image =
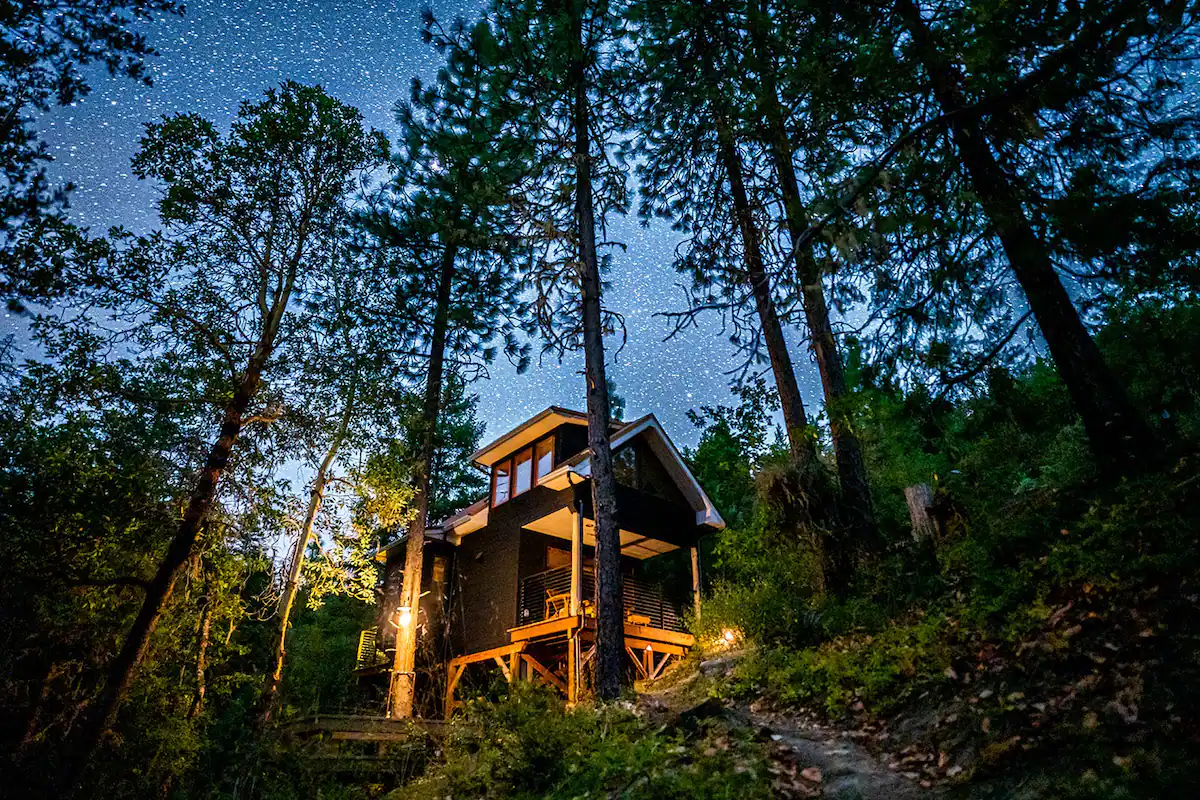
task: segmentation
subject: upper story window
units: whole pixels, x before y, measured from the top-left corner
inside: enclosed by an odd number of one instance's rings
[[[554,469],[555,437],[552,433],[518,452],[512,457],[499,462],[493,467],[492,488],[492,505],[497,506],[533,488]]]
[[[510,479],[511,461],[506,460],[499,463],[494,467],[493,478],[493,505],[499,505],[507,501],[510,496]]]
[[[529,448],[520,452],[514,459],[514,486],[513,495],[515,496],[529,490],[533,484],[533,449]]]
[[[538,442],[535,448],[535,457],[536,479],[539,481],[547,475],[554,467],[554,458],[555,440],[552,435]]]

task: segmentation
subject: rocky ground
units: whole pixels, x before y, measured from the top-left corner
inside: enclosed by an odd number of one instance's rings
[[[704,719],[719,719],[760,739],[766,745],[774,790],[781,798],[835,798],[839,800],[916,800],[937,795],[937,773],[930,756],[916,753],[912,747],[896,756],[882,746],[890,737],[877,726],[866,725],[844,730],[819,721],[816,716],[795,710],[775,711],[760,703],[738,703],[710,698],[697,701],[697,684],[721,676],[737,662],[736,654],[702,663],[698,671],[675,681],[670,686],[642,693],[638,701],[643,712],[685,729],[700,725]]]

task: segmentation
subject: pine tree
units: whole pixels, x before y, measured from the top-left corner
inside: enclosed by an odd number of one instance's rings
[[[448,370],[462,377],[479,371],[495,357],[497,340],[510,360],[523,370],[528,362],[527,347],[516,340],[525,308],[513,283],[522,251],[511,216],[516,184],[528,171],[528,148],[493,101],[503,91],[488,68],[497,46],[485,23],[469,27],[460,22],[445,30],[431,15],[426,18],[427,37],[448,56],[432,87],[414,81],[411,102],[400,111],[406,139],[396,161],[397,174],[366,223],[384,246],[406,254],[395,260],[398,276],[396,295],[408,316],[415,317],[426,360],[422,407],[410,434],[416,439],[414,466],[414,512],[408,531],[400,606],[418,608],[425,529],[428,525],[437,437]],[[389,700],[389,715],[400,718],[412,716],[415,684],[416,623],[399,629]]]
[[[824,284],[823,268],[810,240],[812,221],[797,177],[795,146],[778,80],[780,43],[775,33],[782,28],[768,0],[750,0],[742,11],[748,40],[750,76],[756,98],[758,140],[767,148],[782,209],[783,220],[790,240],[790,259],[793,263],[809,337],[809,344],[820,373],[843,504],[842,510],[850,537],[833,556],[840,562],[833,585],[835,591],[844,587],[849,577],[850,555],[854,550],[877,550],[879,537],[861,446],[847,415],[847,388],[842,357],[833,330]],[[828,145],[818,141],[817,149]]]
[[[928,81],[928,89],[947,120],[950,138],[980,205],[990,221],[1062,379],[1081,418],[1097,461],[1110,475],[1121,473],[1159,452],[1154,436],[1108,367],[1059,276],[1052,249],[1034,227],[1027,210],[1031,194],[1002,159],[1016,139],[1011,126],[1002,124],[1005,116],[1016,108],[1023,114],[1037,115],[1043,108],[1057,109],[1083,98],[1091,87],[1119,70],[1120,57],[1135,36],[1157,26],[1173,28],[1173,18],[1142,4],[1091,3],[1084,14],[1071,9],[1056,17],[1036,19],[1019,14],[1005,19],[1008,35],[993,30],[992,45],[1007,45],[1009,54],[1020,57],[1029,45],[1029,35],[1065,43],[1019,78],[1008,67],[996,69],[1004,59],[999,53],[985,53],[977,75],[967,74],[947,56],[946,44],[911,0],[899,0],[895,6],[898,21],[911,37],[913,57]],[[995,71],[1017,79],[1005,103],[992,109],[987,102],[999,99],[994,87]],[[1065,81],[1056,73],[1064,69],[1075,71]],[[1020,40],[1008,39],[1015,30],[1026,33]],[[970,113],[976,107],[994,116]]]
[[[764,255],[761,187],[747,186],[754,176],[743,164],[747,143],[741,126],[748,99],[739,90],[732,42],[716,40],[729,32],[720,22],[728,11],[721,3],[698,4],[647,0],[632,7],[631,17],[638,29],[637,102],[630,119],[638,135],[634,152],[639,164],[643,216],[659,215],[675,221],[676,227],[691,234],[690,246],[675,266],[692,274],[697,287],[706,292],[693,303],[700,309],[728,310],[737,327],[745,301],[740,290],[749,290],[781,403],[792,456],[803,464],[815,460],[813,441]],[[757,334],[738,334],[754,357],[759,353]],[[699,74],[679,67],[691,63],[699,64]],[[726,197],[732,204],[712,201],[714,197]],[[716,285],[722,296],[714,297],[711,290]]]
[[[618,697],[623,679],[624,619],[620,565],[620,538],[616,512],[616,486],[609,440],[610,412],[603,337],[617,322],[603,307],[601,274],[605,259],[599,253],[607,215],[625,210],[627,195],[625,171],[613,160],[610,148],[617,132],[619,95],[614,62],[627,42],[616,9],[606,0],[495,0],[490,15],[505,54],[504,70],[511,80],[507,103],[525,113],[521,123],[529,140],[537,144],[534,159],[540,170],[525,201],[530,235],[544,247],[545,255],[536,263],[528,280],[536,291],[535,317],[550,350],[582,349],[584,353],[593,510],[595,519],[597,616],[595,688],[600,699]]]

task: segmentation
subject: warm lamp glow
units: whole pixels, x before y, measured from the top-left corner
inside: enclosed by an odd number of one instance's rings
[[[722,637],[725,642],[729,644],[733,644],[736,638],[735,632],[731,629],[725,629],[722,634]]]
[[[410,607],[398,607],[398,625],[401,627],[408,627],[412,622],[412,615]]]

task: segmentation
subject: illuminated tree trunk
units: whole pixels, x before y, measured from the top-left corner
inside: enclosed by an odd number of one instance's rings
[[[195,677],[196,684],[192,703],[187,714],[187,719],[192,720],[199,716],[203,709],[206,691],[206,684],[207,650],[209,645],[213,602],[212,589],[208,586],[204,598],[204,604],[198,636]]]
[[[273,349],[277,320],[268,336],[264,336],[240,381],[232,400],[224,411],[219,435],[209,452],[181,521],[154,576],[148,584],[143,604],[117,656],[110,667],[107,681],[95,705],[84,721],[77,739],[77,763],[60,777],[71,784],[99,745],[103,735],[114,723],[120,707],[126,698],[137,669],[144,657],[152,634],[173,591],[177,575],[190,558],[195,542],[214,503],[219,481],[225,470],[242,427],[247,408],[260,389],[262,370]]]
[[[335,458],[347,434],[353,414],[358,380],[352,377],[344,410],[336,433],[316,473],[305,518],[298,534],[291,558],[288,576],[279,606],[280,626],[272,659],[273,669],[267,680],[261,701],[261,724],[269,723],[274,713],[285,660],[287,635],[306,549],[311,539],[316,517],[319,512]]]
[[[414,472],[415,494],[415,515],[409,527],[400,600],[401,607],[411,610],[408,625],[398,624],[396,649],[389,689],[389,715],[393,718],[409,718],[413,716],[415,695],[415,662],[424,540],[428,512],[431,481],[431,469],[436,442],[436,432],[440,409],[451,292],[455,273],[456,246],[447,244],[441,263],[431,338],[428,373],[418,434],[419,448]]]
[[[597,629],[595,663],[595,690],[600,699],[610,700],[620,696],[623,680],[624,618],[620,556],[620,535],[617,521],[616,488],[609,437],[610,412],[604,350],[600,276],[596,245],[589,130],[590,115],[583,35],[583,4],[588,0],[574,0],[570,5],[574,54],[570,72],[573,96],[572,123],[575,144],[576,198],[575,210],[579,236],[579,265],[582,300],[581,305],[587,388],[588,439],[591,465],[591,483],[595,529]]]

